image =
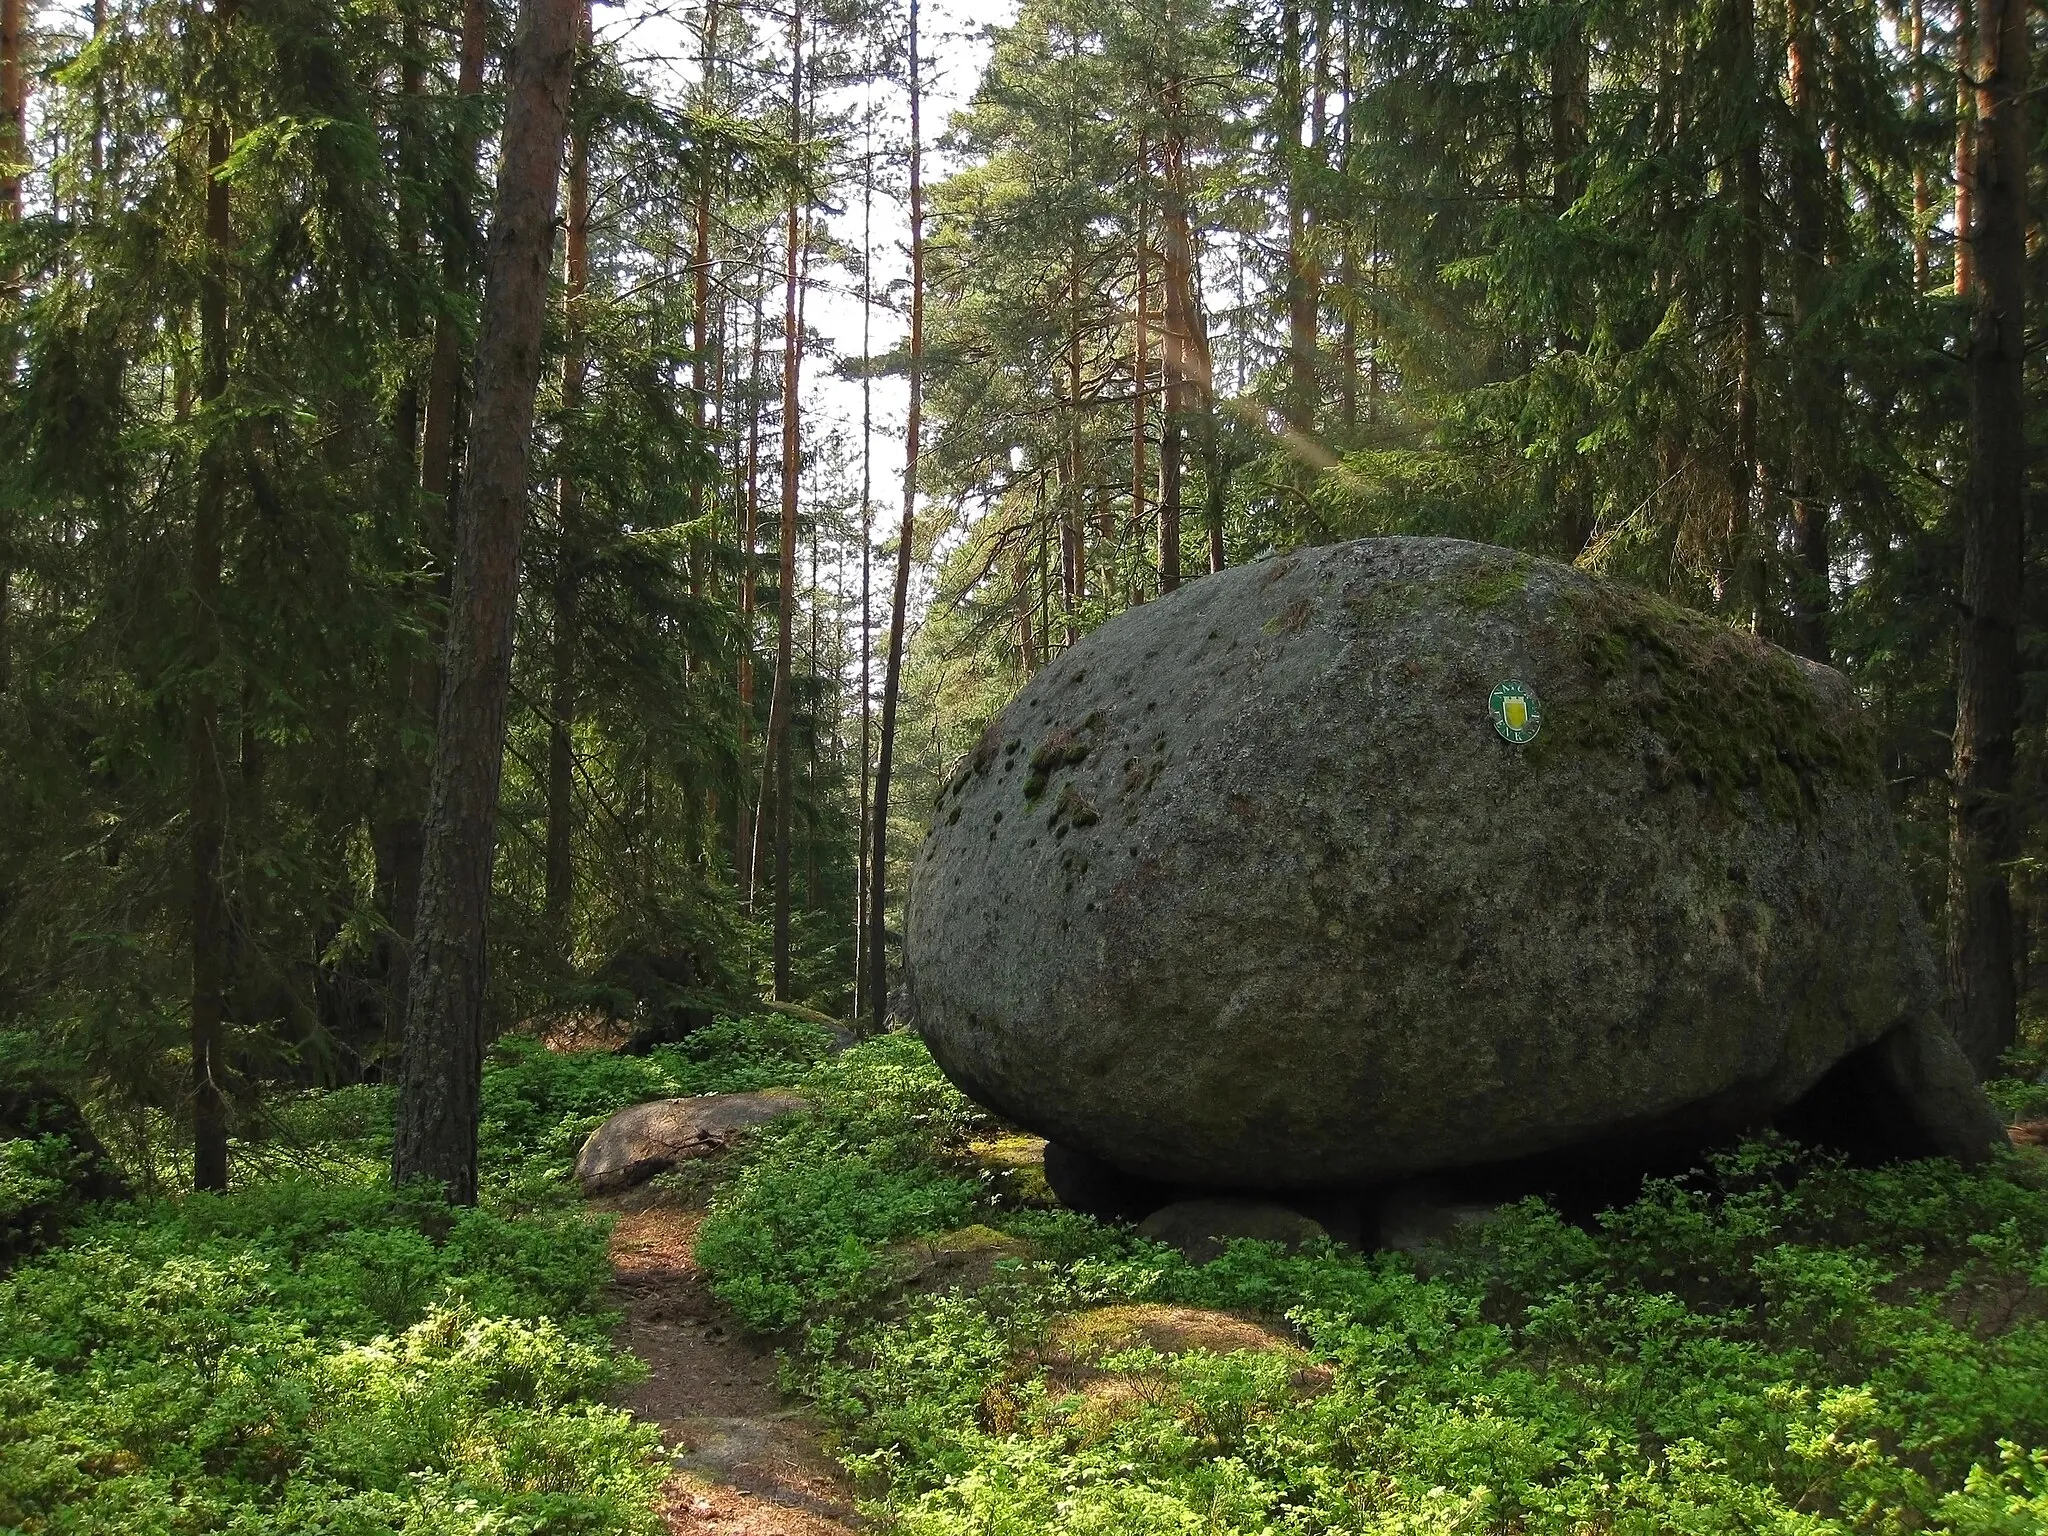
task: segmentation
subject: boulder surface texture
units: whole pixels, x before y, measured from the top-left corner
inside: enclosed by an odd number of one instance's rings
[[[614,1193],[641,1183],[688,1160],[714,1155],[729,1149],[746,1129],[807,1107],[807,1100],[793,1091],[769,1090],[650,1101],[617,1112],[593,1132],[578,1154],[574,1171],[586,1196]]]
[[[1784,1112],[1849,1057],[1887,1090],[1899,1149],[1979,1155],[2004,1134],[1937,1019],[1937,973],[1903,874],[1867,722],[1843,677],[1705,617],[1569,567],[1465,541],[1392,537],[1313,549],[1208,576],[1110,622],[1046,667],[995,722],[943,792],[907,896],[906,958],[912,1014],[941,1066],[966,1092],[1033,1131],[1139,1176],[1183,1187],[1258,1190],[1346,1187],[1632,1139],[1703,1144]],[[1495,726],[1494,690],[1506,682],[1534,691],[1536,734],[1518,744]]]

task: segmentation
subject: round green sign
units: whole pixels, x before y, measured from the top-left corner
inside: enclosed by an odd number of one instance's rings
[[[1534,692],[1519,682],[1507,681],[1497,685],[1491,693],[1490,708],[1493,724],[1500,735],[1511,744],[1524,745],[1534,740],[1541,727],[1540,707]]]

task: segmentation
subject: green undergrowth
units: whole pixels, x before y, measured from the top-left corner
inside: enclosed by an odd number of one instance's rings
[[[830,1046],[825,1030],[775,1019],[724,1022],[651,1057],[557,1056],[519,1038],[494,1046],[484,1080],[483,1207],[466,1211],[392,1190],[383,1172],[392,1124],[388,1092],[371,1086],[298,1096],[267,1107],[256,1137],[236,1147],[233,1191],[103,1206],[80,1213],[60,1244],[0,1275],[0,1531],[178,1536],[206,1532],[437,1536],[441,1533],[654,1533],[660,1473],[653,1431],[606,1403],[642,1367],[608,1342],[614,1318],[602,1308],[607,1225],[581,1211],[567,1169],[584,1134],[614,1109],[652,1097],[756,1087],[800,1078]],[[36,1198],[50,1175],[48,1148],[0,1146],[0,1200]]]
[[[1861,1171],[1776,1141],[1733,1150],[1693,1179],[1647,1183],[1639,1200],[1582,1229],[1533,1199],[1425,1260],[1238,1244],[1206,1268],[1083,1217],[1010,1205],[967,1152],[987,1128],[910,1040],[890,1037],[855,1048],[808,1080],[818,1113],[757,1138],[714,1200],[698,1251],[718,1290],[754,1327],[781,1332],[788,1383],[814,1400],[884,1528],[917,1536],[1023,1536],[1027,1533],[1769,1532],[2011,1536],[2048,1531],[2048,1165],[2028,1152],[1973,1173],[1942,1162]],[[1132,1301],[1218,1309],[1281,1322],[1302,1353],[1124,1350],[1063,1374],[1049,1345],[1063,1314]],[[1011,1235],[1010,1252],[963,1288],[921,1284],[909,1241],[972,1221]]]
[[[0,1276],[0,1529],[32,1532],[653,1533],[660,1467],[650,1431],[607,1404],[639,1366],[609,1346],[603,1223],[582,1211],[566,1169],[584,1133],[622,1104],[670,1094],[796,1085],[813,1109],[760,1129],[724,1169],[697,1249],[715,1288],[747,1324],[783,1344],[787,1383],[812,1401],[881,1529],[921,1536],[1130,1533],[1847,1533],[2003,1536],[2048,1532],[2048,1159],[2029,1151],[1972,1173],[1938,1162],[1859,1171],[1779,1142],[1745,1146],[1582,1229],[1535,1200],[1423,1259],[1238,1245],[1200,1269],[1120,1228],[1045,1207],[998,1127],[945,1083],[917,1041],[890,1035],[831,1056],[826,1032],[780,1019],[730,1023],[647,1059],[552,1055],[526,1040],[494,1047],[485,1084],[485,1205],[462,1212],[387,1187],[388,1099],[374,1087],[305,1096],[274,1105],[264,1139],[237,1148],[235,1191],[88,1209],[59,1244]],[[1166,1353],[1130,1339],[1077,1356],[1071,1314],[1132,1302],[1226,1311],[1272,1324],[1287,1347]],[[46,1175],[35,1151],[18,1157],[22,1187]]]

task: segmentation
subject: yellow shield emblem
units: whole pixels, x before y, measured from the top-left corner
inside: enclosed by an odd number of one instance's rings
[[[1496,686],[1488,702],[1495,729],[1504,739],[1517,746],[1525,745],[1534,739],[1542,725],[1541,708],[1533,691],[1520,681],[1506,681]]]

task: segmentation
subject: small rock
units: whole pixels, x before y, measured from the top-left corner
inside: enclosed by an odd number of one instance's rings
[[[616,1193],[641,1183],[688,1160],[714,1155],[730,1148],[746,1129],[806,1108],[808,1103],[799,1093],[783,1090],[659,1100],[630,1107],[612,1116],[591,1135],[577,1157],[575,1172],[586,1196]]]
[[[1139,1236],[1176,1248],[1194,1264],[1205,1264],[1221,1255],[1230,1241],[1248,1240],[1277,1243],[1292,1253],[1329,1234],[1319,1223],[1286,1206],[1257,1200],[1230,1198],[1184,1200],[1155,1211],[1137,1226]]]
[[[1500,1218],[1499,1206],[1460,1197],[1424,1182],[1400,1186],[1386,1194],[1378,1209],[1377,1242],[1379,1249],[1413,1253],[1456,1236],[1460,1232],[1491,1224]]]

